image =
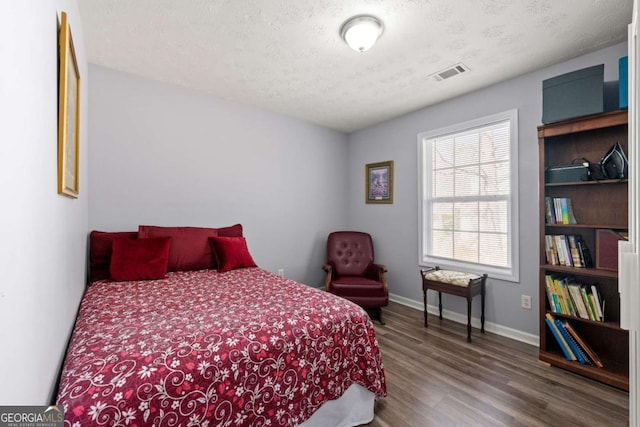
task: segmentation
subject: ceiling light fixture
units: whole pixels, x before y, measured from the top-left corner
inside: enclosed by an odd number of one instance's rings
[[[360,52],[364,52],[374,45],[383,32],[384,28],[382,22],[378,19],[372,16],[364,15],[351,18],[344,23],[341,29],[341,36],[346,43],[354,50]]]

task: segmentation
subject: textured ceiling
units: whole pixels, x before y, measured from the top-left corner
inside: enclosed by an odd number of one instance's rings
[[[80,0],[79,4],[89,62],[145,77],[207,92],[224,99],[255,106],[346,132],[357,130],[429,105],[626,40],[632,13],[632,0],[223,0]],[[340,26],[349,18],[360,14],[371,14],[384,21],[385,33],[372,49],[364,53],[352,51],[339,37]],[[429,75],[460,62],[471,68],[469,72],[438,82]]]

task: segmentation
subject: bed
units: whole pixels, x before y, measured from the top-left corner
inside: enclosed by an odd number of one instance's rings
[[[206,237],[208,250],[198,239],[198,246],[209,254],[210,268],[184,271],[175,261],[191,263],[174,250],[181,247],[181,236],[164,239],[161,252],[167,260],[162,278],[139,280],[116,280],[92,274],[109,262],[111,271],[121,257],[120,240],[135,246],[147,235],[139,230],[137,234],[92,233],[90,245],[92,280],[83,297],[62,370],[57,403],[65,408],[65,426],[103,425],[230,426],[358,425],[372,421],[374,399],[387,396],[384,369],[373,326],[365,311],[349,301],[268,272],[254,265],[242,236],[227,236],[217,228]],[[235,253],[225,258],[223,249],[213,244],[213,240],[244,247],[242,257]],[[94,236],[109,242],[109,256],[94,251]],[[150,259],[138,264],[144,273],[157,259]],[[141,256],[129,253],[126,262]],[[239,263],[240,267],[224,268]]]

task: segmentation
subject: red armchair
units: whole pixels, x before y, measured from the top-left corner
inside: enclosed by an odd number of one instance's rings
[[[322,268],[326,272],[325,285],[325,290],[349,300],[374,313],[372,317],[376,318],[383,324],[381,307],[388,306],[388,287],[385,275],[387,269],[384,265],[374,264],[374,250],[371,236],[367,233],[351,231],[341,231],[329,234],[327,241],[327,261]]]

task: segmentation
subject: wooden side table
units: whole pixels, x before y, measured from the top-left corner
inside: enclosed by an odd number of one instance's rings
[[[484,322],[485,296],[487,273],[480,276],[467,273],[446,270],[442,270],[438,266],[421,270],[424,305],[424,324],[427,328],[427,289],[438,291],[439,299],[439,318],[442,319],[442,292],[453,295],[467,298],[467,341],[471,343],[471,307],[473,297],[479,294],[481,295],[481,332],[484,333]]]

